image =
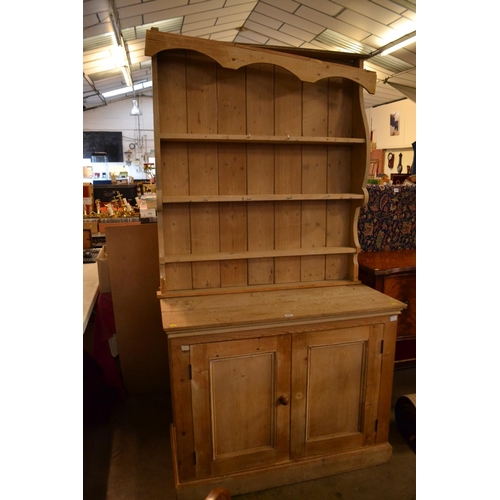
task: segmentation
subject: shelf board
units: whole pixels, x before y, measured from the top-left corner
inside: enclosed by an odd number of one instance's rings
[[[332,193],[330,194],[276,194],[254,195],[203,195],[181,196],[172,196],[164,195],[161,202],[165,204],[182,203],[196,203],[207,202],[211,203],[224,202],[251,202],[274,201],[312,201],[317,200],[321,201],[336,200],[364,200],[364,194],[346,193]]]
[[[325,288],[329,287],[362,284],[359,280],[354,281],[346,279],[337,279],[333,280],[316,281],[293,283],[278,283],[257,285],[225,287],[216,288],[200,289],[167,290],[164,281],[161,283],[162,287],[157,293],[157,298],[177,298],[198,296],[221,295],[254,292],[263,292],[277,290],[302,290],[310,288]]]
[[[280,136],[268,135],[264,135],[210,134],[188,134],[166,133],[160,133],[160,141],[193,142],[220,142],[243,143],[271,143],[280,144],[285,143],[308,144],[363,144],[367,141],[363,138],[332,137],[294,136],[284,135]]]
[[[160,264],[190,262],[217,261],[229,260],[252,259],[283,257],[296,257],[318,255],[349,254],[357,253],[356,247],[316,247],[314,248],[307,248],[270,250],[231,252],[222,252],[202,254],[180,254],[160,256]]]

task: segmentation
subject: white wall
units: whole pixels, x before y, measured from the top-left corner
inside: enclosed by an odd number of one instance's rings
[[[403,153],[402,162],[404,174],[407,170],[407,165],[412,165],[414,155],[412,143],[416,141],[416,104],[409,99],[405,99],[394,103],[367,109],[366,111],[369,130],[371,130],[373,136],[372,141],[376,143],[376,149],[384,149],[384,173],[388,174],[397,173],[397,165],[399,161],[399,154]],[[400,119],[399,135],[390,136],[390,115],[395,113],[399,111]],[[387,156],[389,152],[393,153],[395,157],[394,168],[389,170]]]
[[[125,171],[135,179],[146,179],[143,168],[145,154],[147,159],[154,154],[153,107],[152,97],[137,96],[138,104],[142,112],[138,124],[137,117],[129,115],[132,107],[132,99],[115,102],[99,108],[83,112],[83,132],[98,131],[122,132],[124,154],[128,149],[131,142],[142,142],[143,146],[142,150],[136,147],[131,157],[132,165],[127,167],[125,154],[122,162],[109,162],[107,166],[110,174]],[[99,171],[100,164],[94,164],[94,171]],[[83,166],[90,166],[90,162],[85,162]],[[86,178],[85,183],[90,181]]]
[[[373,141],[377,143],[377,149],[411,148],[412,143],[416,140],[416,104],[409,99],[405,99],[394,103],[367,109],[366,110],[369,128],[373,133]],[[399,135],[390,136],[390,115],[398,111],[400,115],[400,128]]]

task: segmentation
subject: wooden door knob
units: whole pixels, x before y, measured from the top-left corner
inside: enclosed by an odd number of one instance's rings
[[[288,396],[284,395],[283,395],[279,397],[279,403],[284,406],[288,405],[289,404],[289,400]]]

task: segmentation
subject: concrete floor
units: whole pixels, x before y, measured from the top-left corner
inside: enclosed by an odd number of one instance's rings
[[[175,495],[169,437],[169,427],[171,419],[167,394],[130,395],[112,407],[108,417],[102,415],[84,427],[83,438],[83,500],[175,500]],[[389,441],[393,448],[393,454],[390,463],[315,480],[231,497],[237,500],[303,500],[307,499],[328,500],[410,500],[416,498],[416,455],[399,431],[394,418],[394,404],[399,396],[416,392],[416,368],[395,370],[392,403],[392,414]]]

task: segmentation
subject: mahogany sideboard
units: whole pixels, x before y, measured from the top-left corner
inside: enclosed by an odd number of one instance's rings
[[[362,283],[407,304],[406,308],[398,318],[397,337],[395,356],[395,368],[402,368],[416,365],[416,250],[409,250],[384,251],[376,252],[363,252],[358,255],[359,271],[359,277]]]

